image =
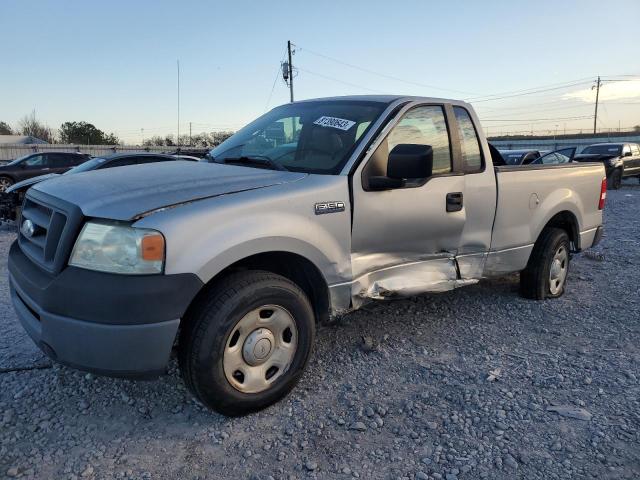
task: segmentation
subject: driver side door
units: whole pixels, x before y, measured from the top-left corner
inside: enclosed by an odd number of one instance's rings
[[[445,106],[441,104],[423,104],[408,109],[383,139],[373,143],[374,152],[358,167],[353,177],[352,271],[352,296],[356,304],[358,298],[380,298],[411,295],[422,292],[448,290],[457,285],[458,277],[455,257],[458,251],[466,221],[466,210],[464,204],[465,177],[453,170],[453,150]],[[374,176],[386,176],[389,153],[395,146],[404,144],[430,145],[433,151],[433,167],[431,177],[413,180],[402,187],[380,191],[370,188],[369,179]]]

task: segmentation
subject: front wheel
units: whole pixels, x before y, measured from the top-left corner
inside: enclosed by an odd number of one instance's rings
[[[619,169],[615,169],[611,174],[608,180],[608,189],[615,190],[619,189],[621,187],[622,177],[622,171]]]
[[[315,320],[312,307],[305,293],[295,284],[282,276],[260,271],[247,271],[228,276],[211,289],[194,307],[186,319],[186,327],[182,329],[179,345],[179,359],[182,375],[189,389],[203,404],[225,415],[236,416],[265,408],[285,396],[297,383],[309,359],[315,333]]]
[[[14,184],[13,180],[11,178],[4,176],[0,176],[0,193],[3,193]]]
[[[521,295],[526,298],[536,299],[555,298],[559,297],[564,293],[570,262],[570,240],[565,230],[558,228],[549,228],[544,230],[533,249],[526,268],[520,273],[520,285]]]

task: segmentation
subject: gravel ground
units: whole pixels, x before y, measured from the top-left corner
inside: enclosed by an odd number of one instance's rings
[[[202,409],[186,392],[173,361],[168,375],[155,382],[137,382],[97,377],[53,365],[32,344],[18,324],[9,302],[5,260],[0,267],[0,476],[28,478],[383,478],[432,479],[523,478],[640,478],[640,321],[638,296],[640,281],[640,187],[634,180],[609,196],[606,212],[606,237],[596,252],[574,257],[566,296],[554,301],[529,301],[519,298],[517,274],[448,293],[379,304],[349,315],[337,323],[319,328],[315,352],[300,385],[284,401],[260,413],[232,420]],[[0,255],[4,258],[15,232],[0,226]]]

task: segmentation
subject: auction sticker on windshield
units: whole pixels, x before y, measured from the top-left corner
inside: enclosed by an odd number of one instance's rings
[[[335,117],[323,116],[315,121],[314,120],[314,124],[319,126],[326,127],[336,128],[345,131],[349,130],[356,122],[348,120]]]

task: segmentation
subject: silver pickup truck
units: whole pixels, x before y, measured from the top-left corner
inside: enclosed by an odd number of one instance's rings
[[[565,289],[571,254],[596,244],[602,236],[602,211],[607,190],[603,164],[580,163],[561,165],[501,166],[501,157],[487,143],[471,105],[459,101],[399,96],[355,96],[304,101],[278,107],[259,118],[210,152],[207,162],[171,162],[90,172],[45,181],[29,189],[25,199],[18,238],[8,255],[11,295],[18,317],[33,340],[52,359],[73,367],[114,376],[150,376],[164,372],[174,345],[185,382],[196,397],[207,406],[228,415],[238,415],[270,405],[290,391],[301,376],[312,349],[316,321],[349,312],[370,301],[442,291],[476,283],[482,278],[520,272],[522,295],[535,299],[559,297]]]

